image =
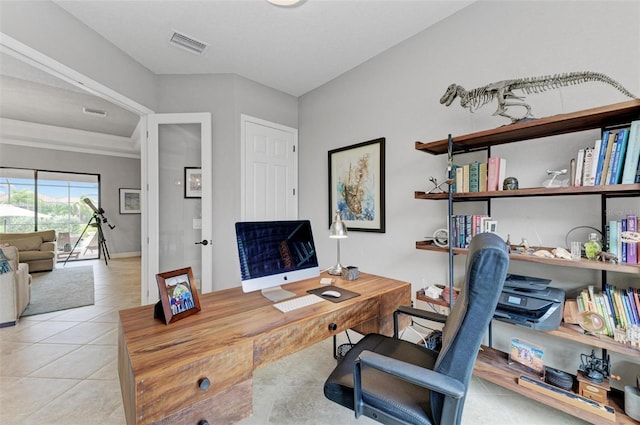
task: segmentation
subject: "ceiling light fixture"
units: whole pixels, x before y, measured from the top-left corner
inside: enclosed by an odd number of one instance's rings
[[[303,0],[267,0],[268,2],[277,6],[288,7],[295,6],[303,2]]]
[[[174,31],[169,41],[173,45],[180,48],[184,49],[192,53],[199,54],[203,54],[208,46],[208,44],[197,40],[191,37],[178,32]]]
[[[87,108],[88,107],[83,107],[83,112],[86,114],[90,115],[105,118],[103,117],[107,117],[107,112],[102,110]]]

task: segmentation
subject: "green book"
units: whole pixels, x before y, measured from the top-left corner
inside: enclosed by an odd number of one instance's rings
[[[469,163],[469,192],[479,192],[479,162]]]

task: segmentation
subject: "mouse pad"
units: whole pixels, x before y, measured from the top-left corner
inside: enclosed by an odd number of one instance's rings
[[[361,295],[358,293],[354,292],[341,288],[331,285],[326,286],[306,291],[309,293],[317,295],[327,300],[337,303],[356,297]],[[341,294],[340,298],[335,298],[327,296],[323,296],[322,293],[330,290],[340,292]]]

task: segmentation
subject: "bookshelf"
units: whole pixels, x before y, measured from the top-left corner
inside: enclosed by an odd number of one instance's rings
[[[515,124],[426,143],[416,141],[414,149],[434,155],[463,153],[487,149],[492,146],[529,140],[569,133],[628,124],[632,121],[640,119],[640,99],[619,103]],[[559,398],[537,393],[518,384],[518,378],[521,373],[506,366],[506,355],[488,347],[480,353],[476,364],[474,374],[516,392],[594,423],[637,423],[623,413],[621,402],[612,394],[610,405],[615,409],[615,419],[605,418],[585,411]],[[432,200],[447,200],[450,216],[453,202],[490,201],[495,198],[511,198],[573,196],[595,196],[603,206],[609,198],[627,197],[636,198],[640,197],[640,184],[616,184],[614,185],[548,188],[536,187],[505,191],[458,193],[440,193],[434,194],[418,191],[414,193],[415,199]],[[625,273],[635,277],[640,276],[640,265],[624,263],[613,264],[588,260],[570,260],[537,257],[529,254],[512,253],[509,260],[531,262],[551,266],[602,271],[604,277],[608,272]],[[640,358],[640,351],[630,346],[617,343],[611,337],[603,336],[585,335],[580,326],[563,324],[557,330],[545,332],[549,336],[579,343],[588,346],[619,353],[635,358]],[[451,286],[453,255],[466,255],[467,249],[438,247],[427,241],[416,241],[416,249],[448,254]],[[416,299],[433,303],[433,299],[426,297],[418,291]],[[605,210],[601,208],[603,229],[605,224]],[[448,306],[446,301],[436,300],[436,304]]]

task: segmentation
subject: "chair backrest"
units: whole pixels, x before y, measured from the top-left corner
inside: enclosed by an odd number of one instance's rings
[[[466,266],[465,282],[446,322],[443,330],[442,347],[435,365],[434,370],[457,379],[467,387],[470,380],[474,365],[482,339],[493,316],[505,281],[509,260],[505,242],[497,235],[490,233],[482,233],[473,237],[469,247]],[[441,416],[443,400],[441,395],[431,392],[432,411],[437,419]],[[460,408],[456,422],[459,423],[462,412]]]

